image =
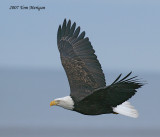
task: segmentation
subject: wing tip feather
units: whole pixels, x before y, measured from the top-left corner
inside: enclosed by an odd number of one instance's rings
[[[140,88],[146,84],[148,84],[144,81],[139,80],[141,79],[134,79],[138,77],[139,76],[135,76],[130,78],[128,77],[132,74],[132,70],[131,72],[126,75],[126,76],[121,79],[119,78],[122,76],[122,72],[117,78],[111,85],[123,83],[126,83],[131,84],[136,86],[136,88],[134,89],[136,89]]]

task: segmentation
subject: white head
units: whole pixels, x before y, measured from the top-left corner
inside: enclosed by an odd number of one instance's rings
[[[62,107],[66,109],[73,110],[74,106],[74,103],[71,97],[69,96],[65,96],[67,97],[59,98],[58,98],[50,102],[50,106],[55,106],[56,105]]]

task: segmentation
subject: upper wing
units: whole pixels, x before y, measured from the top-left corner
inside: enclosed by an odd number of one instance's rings
[[[79,36],[80,28],[79,26],[75,31],[76,23],[74,23],[71,27],[71,23],[70,19],[67,24],[66,22],[66,18],[63,23],[62,29],[60,25],[59,27],[57,37],[57,42],[60,53],[62,64],[64,68],[67,75],[70,86],[71,92],[71,96],[77,101],[78,101],[82,99],[92,93],[94,89],[106,86],[104,74],[101,67],[96,55],[94,54],[95,52],[88,38],[84,38],[85,34],[84,30]]]
[[[116,106],[121,104],[126,101],[134,95],[137,91],[137,89],[144,85],[145,84],[138,81],[140,80],[135,79],[137,76],[129,78],[128,78],[131,73],[129,73],[129,74],[120,80],[118,79],[121,77],[121,73],[119,76],[110,86],[105,87],[97,89],[96,90],[94,93],[89,96],[88,96],[81,101],[80,103],[87,104],[89,102],[91,104],[93,104],[97,102],[101,102],[104,106],[110,105],[108,106],[116,107]]]

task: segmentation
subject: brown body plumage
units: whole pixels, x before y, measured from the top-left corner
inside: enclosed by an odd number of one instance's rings
[[[70,96],[74,102],[74,106],[73,110],[87,115],[96,115],[108,113],[115,113],[116,110],[114,108],[123,103],[133,96],[136,92],[136,89],[140,88],[143,84],[136,80],[136,76],[129,78],[131,72],[125,77],[120,80],[121,74],[111,85],[107,86],[106,85],[104,74],[101,66],[98,60],[94,50],[88,37],[85,37],[85,32],[80,33],[80,27],[76,27],[76,22],[71,25],[71,21],[66,22],[66,19],[65,19],[62,26],[60,25],[58,29],[57,40],[58,48],[60,53],[61,61],[67,75],[70,87],[71,92]]]

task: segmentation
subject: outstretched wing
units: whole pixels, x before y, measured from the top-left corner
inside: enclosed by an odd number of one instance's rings
[[[105,106],[110,105],[108,106],[116,107],[116,106],[121,104],[126,101],[134,95],[137,91],[137,89],[144,85],[143,83],[139,82],[139,80],[135,78],[138,76],[127,78],[130,76],[131,72],[129,74],[120,80],[121,74],[119,76],[110,86],[104,87],[96,90],[93,94],[88,96],[81,101],[80,103],[86,104],[88,102],[92,103],[90,104],[95,104],[99,102],[100,102]]]
[[[129,73],[129,74],[120,80],[119,80],[121,76],[121,73],[119,76],[111,85],[107,87],[107,95],[108,93],[107,99],[111,105],[112,107],[116,107],[116,106],[121,104],[126,101],[134,95],[138,91],[136,90],[145,84],[143,83],[141,83],[137,78],[136,80],[137,76],[136,76],[129,78],[129,76],[130,76],[132,72]]]
[[[103,87],[106,85],[105,80],[104,74],[101,67],[96,55],[94,54],[95,52],[87,36],[85,39],[85,34],[84,30],[81,34],[79,34],[80,30],[80,26],[76,28],[76,23],[72,23],[74,24],[72,26],[70,19],[67,24],[65,19],[62,26],[60,25],[58,29],[57,40],[57,42],[58,48],[60,52],[61,61],[67,75],[68,79],[70,85],[71,95],[75,101],[79,101],[81,100],[90,94],[97,88]]]

